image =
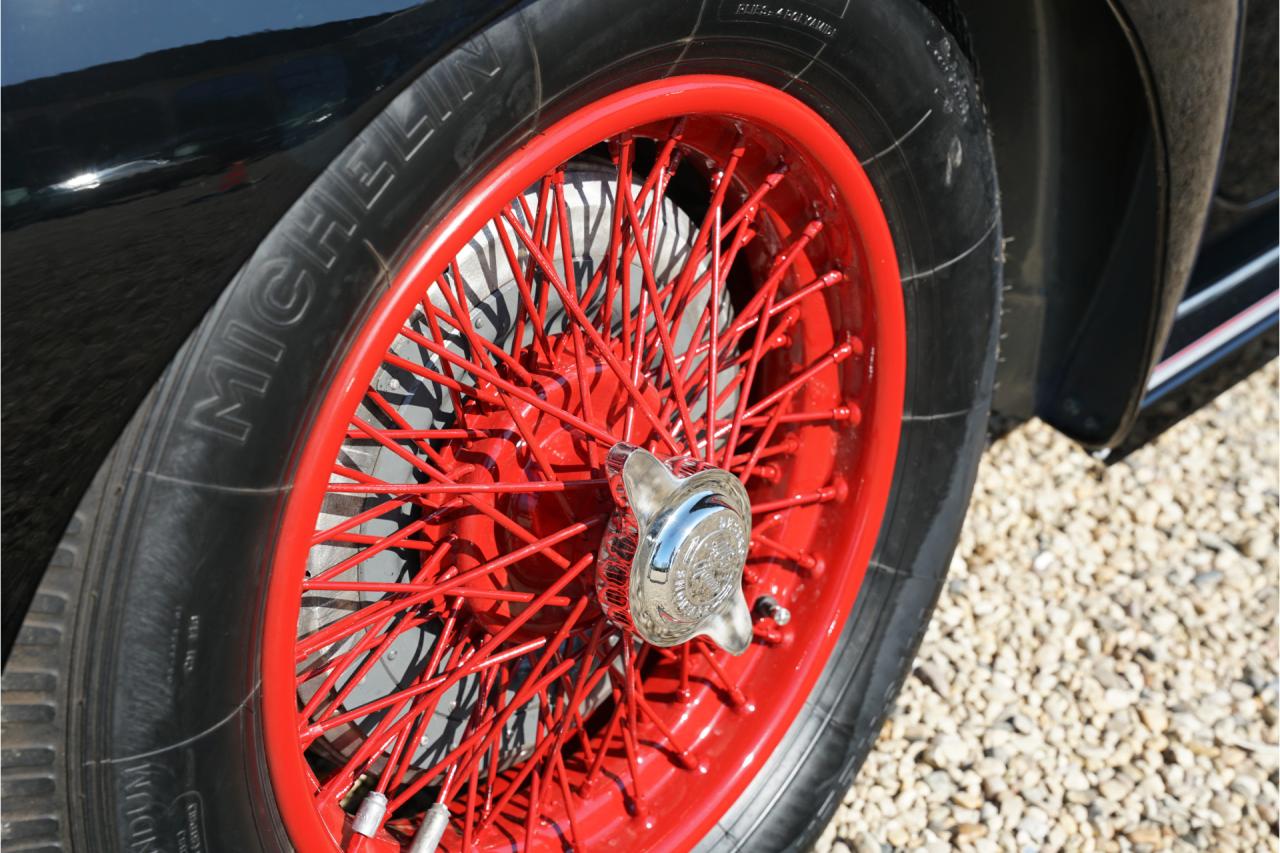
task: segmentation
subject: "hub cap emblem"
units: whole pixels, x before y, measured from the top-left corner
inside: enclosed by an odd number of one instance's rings
[[[752,638],[752,619],[741,584],[749,544],[751,511],[747,493],[736,477],[712,465],[684,456],[662,460],[645,450],[621,442],[611,449],[607,461],[610,488],[617,505],[601,546],[596,585],[600,602],[611,622],[656,646],[671,647],[702,635],[736,656],[746,650]]]

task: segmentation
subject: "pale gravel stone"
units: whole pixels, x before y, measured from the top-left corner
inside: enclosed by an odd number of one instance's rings
[[[1278,647],[1280,488],[1278,368],[1274,362],[1124,461],[1106,469],[1042,423],[1026,424],[995,443],[984,458],[971,508],[938,610],[892,716],[817,850],[864,853],[882,850],[1276,850],[1280,764]]]

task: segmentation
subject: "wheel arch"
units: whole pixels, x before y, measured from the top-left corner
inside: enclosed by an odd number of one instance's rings
[[[1133,0],[1031,0],[1015,4],[994,0],[921,0],[951,30],[977,68],[993,134],[1006,234],[1004,320],[994,408],[1016,418],[1037,416],[1090,447],[1112,446],[1127,434],[1194,261],[1222,150],[1234,71],[1240,3],[1226,0],[1198,7]],[[1200,69],[1199,84],[1189,87],[1188,64]]]

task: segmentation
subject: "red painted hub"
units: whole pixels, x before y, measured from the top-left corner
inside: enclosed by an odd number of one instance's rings
[[[438,817],[442,849],[685,849],[695,843],[745,789],[803,705],[854,602],[887,501],[900,429],[906,334],[894,250],[876,194],[847,145],[815,112],[780,90],[739,78],[691,75],[637,86],[591,104],[547,129],[493,170],[421,241],[346,353],[306,438],[270,581],[262,657],[265,740],[276,800],[292,840],[300,849],[402,849]],[[638,643],[603,617],[594,596],[594,564],[612,507],[603,459],[619,440],[637,444],[664,458],[685,455],[737,475],[751,499],[752,533],[743,582],[748,602],[769,594],[794,614],[786,627],[761,619],[747,652],[734,658],[702,639],[666,650]]]
[[[473,463],[473,471],[459,481],[481,485],[508,482],[545,482],[538,463],[545,460],[559,483],[573,484],[556,494],[533,492],[497,495],[495,507],[538,540],[549,537],[580,519],[592,519],[611,512],[614,504],[600,477],[603,456],[599,444],[563,427],[562,422],[542,409],[523,401],[512,401],[510,409],[494,409],[470,398],[462,402],[467,424],[486,438],[444,446],[442,453],[450,467]],[[625,429],[628,399],[617,378],[604,360],[584,346],[580,351],[571,334],[549,336],[550,356],[534,351],[525,372],[529,387],[547,404],[565,411],[591,411],[595,422],[621,436]],[[460,571],[466,571],[514,551],[527,543],[510,530],[481,514],[470,514],[456,522],[456,535],[471,547],[456,559]],[[495,591],[542,592],[564,573],[562,568],[542,554],[537,552],[505,569],[485,575],[477,583]],[[465,605],[488,630],[499,630],[527,606],[517,602],[471,599]],[[568,606],[548,606],[517,630],[515,637],[527,639],[545,635],[565,620]],[[597,553],[605,526],[598,524],[566,541],[563,549],[574,553]],[[590,595],[594,583],[591,574],[576,578],[563,592],[572,599]],[[650,438],[653,430],[642,422],[633,426],[632,434],[642,443]],[[641,392],[656,412],[662,400],[652,385]],[[538,446],[542,460],[525,450],[530,442]],[[520,418],[531,440],[527,442],[514,421]],[[485,392],[495,392],[493,384],[482,382],[478,385]],[[615,356],[622,356],[620,345],[612,347]]]

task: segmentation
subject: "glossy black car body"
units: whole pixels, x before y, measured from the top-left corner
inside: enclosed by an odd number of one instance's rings
[[[283,4],[155,2],[56,7],[6,0],[3,9],[3,405],[4,645],[6,653],[51,551],[93,473],[166,364],[262,238],[318,173],[410,79],[514,1],[357,4],[340,0]],[[1153,367],[1251,309],[1256,322],[1209,353],[1219,355],[1274,324],[1274,311],[1257,314],[1276,287],[1276,10],[1274,4],[1183,0],[925,0],[965,47],[979,69],[994,130],[1007,236],[1005,337],[996,404],[1005,415],[1042,417],[1093,449],[1122,445],[1142,408],[1213,359],[1197,359],[1152,387]],[[470,93],[461,75],[433,106],[433,120],[444,123]],[[236,381],[213,404],[230,408],[255,391],[252,382]],[[821,17],[825,2],[796,2]],[[1178,310],[1201,293],[1194,312]],[[703,0],[713,10],[732,0]]]

